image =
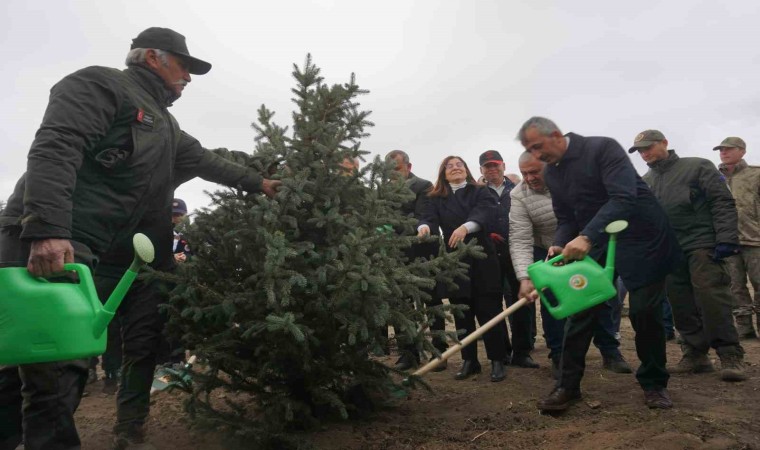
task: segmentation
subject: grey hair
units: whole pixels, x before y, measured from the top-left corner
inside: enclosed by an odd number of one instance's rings
[[[149,49],[145,48],[136,48],[130,50],[127,55],[125,63],[127,66],[132,65],[141,65],[141,66],[145,64],[146,54]],[[153,49],[161,62],[164,66],[168,66],[168,57],[167,59],[168,52],[158,49]]]
[[[517,138],[521,143],[525,144],[525,135],[528,129],[534,128],[543,136],[548,136],[555,132],[561,132],[557,125],[549,119],[538,116],[534,116],[529,119],[523,124],[518,133]]]
[[[518,161],[518,165],[520,164],[524,164],[532,161],[535,160],[540,162],[543,163],[543,161],[541,161],[537,158],[530,152],[526,151],[524,151],[519,157]]]
[[[409,155],[405,152],[401,150],[394,150],[390,152],[385,156],[386,161],[389,160],[394,159],[399,156],[401,156],[403,164],[410,164],[410,160]]]

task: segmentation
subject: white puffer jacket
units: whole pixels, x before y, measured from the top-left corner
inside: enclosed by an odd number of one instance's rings
[[[551,196],[548,189],[543,193],[537,192],[529,188],[524,182],[520,182],[511,192],[511,207],[509,217],[510,224],[509,241],[510,253],[518,280],[527,279],[527,266],[534,262],[533,255],[533,246],[547,249],[552,245],[557,225],[557,221],[553,209]]]

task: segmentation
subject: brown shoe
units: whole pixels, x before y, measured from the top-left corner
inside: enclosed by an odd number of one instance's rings
[[[668,372],[672,374],[693,374],[714,372],[715,369],[707,354],[697,354],[689,352],[691,353],[685,353],[679,362],[674,366],[668,367]]]
[[[667,409],[672,408],[673,404],[668,392],[666,388],[660,388],[662,389],[648,390],[644,392],[646,406],[651,409]]]
[[[744,369],[743,355],[735,354],[730,355],[720,356],[721,364],[721,369],[720,376],[721,380],[734,382],[746,380],[747,376]]]
[[[561,387],[557,387],[552,391],[548,397],[543,400],[539,401],[537,406],[540,411],[563,411],[569,408],[569,406],[581,399],[581,395],[580,390],[571,390]]]

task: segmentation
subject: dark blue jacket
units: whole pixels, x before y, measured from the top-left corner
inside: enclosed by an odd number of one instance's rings
[[[509,238],[509,215],[511,204],[510,192],[516,186],[508,178],[504,177],[504,188],[500,196],[494,189],[488,188],[489,193],[497,200],[497,207],[495,217],[495,223],[493,224],[491,232],[497,233],[502,236],[505,240]]]
[[[629,221],[629,227],[619,235],[617,249],[616,268],[628,289],[633,290],[661,280],[669,273],[682,256],[677,240],[670,226],[665,213],[650,190],[635,170],[626,152],[615,140],[605,137],[585,137],[569,132],[570,143],[566,153],[558,163],[546,165],[545,181],[552,194],[553,206],[558,222],[554,245],[563,246],[580,234],[587,236],[593,245],[590,256],[603,262],[608,239],[604,229],[610,222],[623,219]]]
[[[488,235],[491,231],[490,227],[493,223],[496,206],[496,201],[485,186],[468,185],[447,197],[429,197],[425,211],[419,225],[427,225],[432,232],[440,227],[448,251],[452,250],[448,245],[448,240],[455,229],[469,221],[473,221],[481,225],[481,230],[467,235],[465,242],[469,242],[476,237],[478,244],[483,246],[487,259],[464,259],[469,265],[469,280],[456,279],[459,290],[450,293],[440,292],[443,297],[471,297],[473,293],[473,285],[476,289],[475,294],[501,292],[501,281],[499,269],[499,265],[494,246]]]

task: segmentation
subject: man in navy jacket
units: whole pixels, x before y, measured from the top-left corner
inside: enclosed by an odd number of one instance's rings
[[[480,170],[489,192],[497,202],[495,222],[489,235],[495,246],[499,262],[503,292],[507,305],[510,306],[518,300],[519,285],[509,252],[509,215],[511,203],[510,192],[516,185],[505,176],[505,163],[499,152],[494,150],[488,150],[479,156]],[[532,304],[518,310],[509,317],[509,322],[512,335],[511,343],[507,334],[507,363],[524,368],[539,368],[538,364],[533,360],[530,354],[533,348],[532,331],[535,321],[535,310]]]
[[[614,139],[603,137],[585,137],[571,133],[564,135],[551,120],[534,116],[521,127],[518,137],[525,149],[546,163],[545,181],[553,195],[553,208],[559,224],[549,254],[562,253],[566,261],[578,260],[588,255],[601,262],[606,250],[608,238],[603,229],[611,222],[624,219],[630,223],[628,229],[620,234],[617,247],[616,268],[630,292],[630,319],[636,333],[635,344],[641,364],[636,373],[637,380],[645,392],[645,404],[651,408],[671,408],[672,403],[666,389],[669,375],[666,369],[665,338],[662,313],[662,302],[665,297],[665,278],[682,256],[677,240],[661,207],[647,186],[636,172],[622,147]],[[547,411],[562,411],[581,398],[580,383],[585,367],[585,357],[592,339],[597,306],[568,318],[562,358],[561,377],[552,393],[538,404],[539,409]]]

